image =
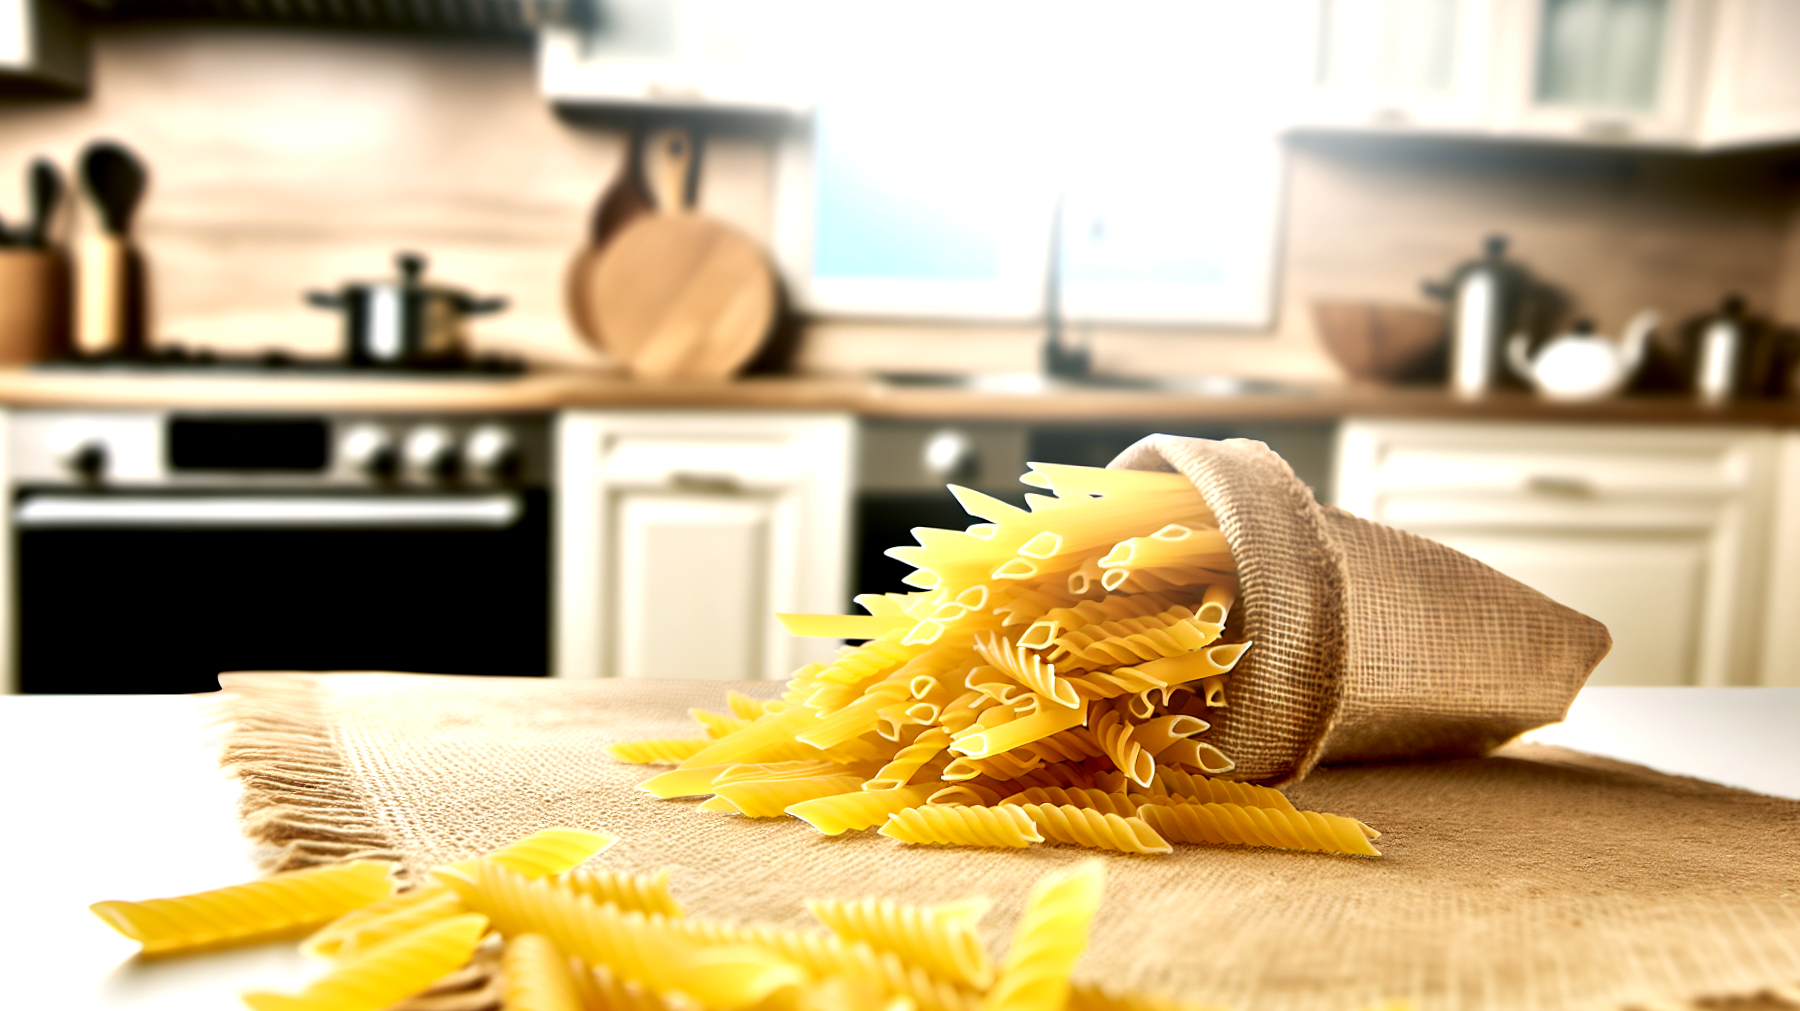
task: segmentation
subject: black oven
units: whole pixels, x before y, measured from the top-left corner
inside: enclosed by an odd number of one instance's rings
[[[193,692],[214,690],[217,672],[233,670],[397,670],[455,674],[544,675],[550,662],[550,511],[548,422],[542,416],[489,418],[24,413],[15,417],[12,436],[16,477],[12,505],[16,666],[20,691],[63,693]]]

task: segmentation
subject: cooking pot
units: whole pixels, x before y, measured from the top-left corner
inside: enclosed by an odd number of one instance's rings
[[[347,356],[355,364],[374,365],[416,364],[462,358],[466,352],[461,322],[465,316],[502,311],[508,306],[506,297],[476,297],[458,289],[422,282],[427,260],[422,254],[403,252],[395,256],[400,275],[399,280],[346,283],[338,292],[308,291],[306,301],[312,306],[344,312]]]

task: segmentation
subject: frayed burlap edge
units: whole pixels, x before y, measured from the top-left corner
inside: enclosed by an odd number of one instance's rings
[[[325,692],[316,679],[301,674],[221,674],[223,712],[232,724],[225,737],[221,765],[241,783],[240,816],[243,833],[259,847],[257,862],[268,873],[367,859],[401,864],[400,853],[360,792],[341,751],[325,703]]]

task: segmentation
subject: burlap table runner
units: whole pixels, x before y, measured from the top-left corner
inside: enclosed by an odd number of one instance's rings
[[[1384,1000],[1411,1000],[1419,1008],[1785,1007],[1800,983],[1800,805],[1546,747],[1512,745],[1487,758],[1319,769],[1289,791],[1298,805],[1355,816],[1383,830],[1383,858],[1354,858],[1231,847],[1180,847],[1168,857],[1107,856],[1108,889],[1079,976],[1242,1009],[1357,1009]],[[1010,852],[905,847],[869,832],[828,839],[797,820],[761,821],[696,811],[694,802],[660,801],[634,789],[647,769],[611,762],[600,749],[617,740],[693,734],[687,707],[721,708],[728,686],[770,698],[778,684],[456,678],[381,674],[226,675],[226,700],[237,720],[226,758],[245,782],[246,828],[284,868],[378,854],[398,861],[406,873],[471,855],[554,823],[605,829],[623,836],[598,862],[633,873],[671,867],[676,895],[693,915],[794,926],[810,926],[802,898],[877,896],[926,903],[986,894],[995,902],[983,925],[998,954],[1030,885],[1043,871],[1090,858],[1092,852],[1054,845]]]

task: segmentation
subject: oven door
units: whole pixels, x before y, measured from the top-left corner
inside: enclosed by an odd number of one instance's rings
[[[549,648],[549,501],[543,490],[456,494],[358,493],[233,493],[74,491],[63,489],[23,489],[14,501],[19,682],[23,692],[84,693],[204,692],[217,689],[216,673],[232,670],[389,670],[488,675],[545,675]]]

